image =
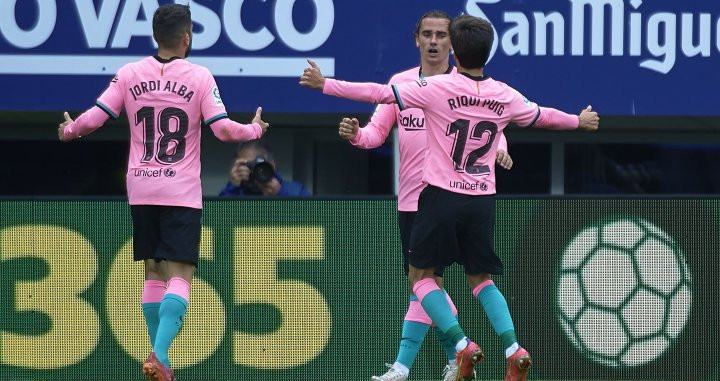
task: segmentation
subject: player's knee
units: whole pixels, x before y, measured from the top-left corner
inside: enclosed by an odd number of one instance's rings
[[[152,259],[144,261],[145,266],[144,271],[145,269],[145,280],[166,280],[161,269],[160,264]]]
[[[409,275],[408,276],[410,280],[413,285],[423,279],[428,278],[434,278],[434,268],[423,269],[415,267],[410,265]]]
[[[482,283],[486,281],[491,280],[491,274],[487,273],[479,273],[477,274],[466,274],[467,281],[470,288],[472,290],[476,287]]]

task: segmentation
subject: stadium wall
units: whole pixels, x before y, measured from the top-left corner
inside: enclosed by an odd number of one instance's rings
[[[719,378],[718,270],[720,199],[689,199],[499,198],[497,203],[496,250],[505,265],[505,273],[495,280],[508,299],[521,343],[535,356],[532,379],[619,380],[715,380]],[[205,201],[200,266],[193,284],[189,312],[170,355],[179,380],[364,380],[383,371],[383,363],[393,362],[409,292],[401,266],[395,201],[385,199],[363,200],[311,200]],[[139,367],[150,350],[139,303],[143,267],[132,262],[130,209],[122,200],[3,200],[0,209],[0,380],[125,380],[141,378]],[[479,379],[502,379],[504,372],[503,351],[479,304],[473,300],[457,265],[446,272],[446,288],[456,301],[464,330],[484,348],[489,358],[477,367]],[[412,379],[438,379],[446,360],[433,335],[429,334],[412,372]]]

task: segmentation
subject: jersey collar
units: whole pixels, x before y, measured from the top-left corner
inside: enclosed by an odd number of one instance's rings
[[[463,72],[458,74],[461,74],[472,80],[477,81],[482,81],[486,80],[490,78],[489,76],[473,76],[467,73]]]
[[[167,63],[171,62],[177,59],[183,59],[177,56],[174,56],[169,59],[165,59],[158,56],[159,55],[154,55],[153,57],[159,62],[164,64]]]

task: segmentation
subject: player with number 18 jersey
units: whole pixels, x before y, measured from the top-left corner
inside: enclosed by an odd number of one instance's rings
[[[125,109],[130,127],[130,146],[127,175],[127,188],[133,232],[133,261],[143,261],[144,268],[143,287],[140,302],[152,351],[140,367],[148,381],[176,381],[170,358],[170,347],[178,334],[189,305],[191,282],[198,265],[202,227],[202,195],[200,175],[200,158],[201,126],[204,122],[221,141],[239,142],[259,138],[270,125],[261,119],[262,108],[258,107],[251,124],[241,124],[229,119],[212,74],[205,68],[186,61],[192,44],[192,19],[189,5],[163,4],[156,9],[152,18],[152,35],[158,46],[157,54],[123,66],[93,106],[74,120],[65,112],[65,121],[57,126],[60,141],[67,142],[89,134],[104,124],[108,118],[116,118]]]
[[[124,106],[130,126],[130,152],[128,161],[127,182],[128,197],[130,205],[155,205],[182,206],[200,209],[202,205],[200,150],[201,126],[203,122],[215,130],[234,124],[241,128],[228,129],[233,138],[228,140],[252,140],[260,137],[263,131],[258,124],[240,125],[229,120],[216,83],[209,69],[178,58],[166,60],[154,55],[123,66],[95,104],[112,118],[117,118]],[[65,135],[74,133],[85,135],[87,131],[80,132],[80,118]],[[218,136],[223,139],[225,132]]]

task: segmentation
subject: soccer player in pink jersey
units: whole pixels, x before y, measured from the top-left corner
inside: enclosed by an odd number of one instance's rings
[[[168,4],[159,7],[153,17],[153,35],[158,45],[158,54],[123,66],[93,107],[74,120],[65,112],[65,121],[59,125],[58,133],[60,141],[69,141],[87,135],[103,125],[108,118],[117,118],[124,107],[129,119],[131,147],[128,160],[127,183],[128,197],[132,215],[134,260],[144,260],[145,278],[141,302],[153,351],[141,368],[150,381],[173,381],[174,377],[167,353],[182,324],[189,300],[190,283],[197,266],[200,242],[202,197],[200,173],[200,127],[204,121],[221,141],[234,142],[258,139],[270,125],[261,120],[261,108],[257,109],[251,124],[240,124],[229,119],[215,81],[209,70],[185,60],[190,50],[192,38],[191,10],[185,5]]]
[[[422,181],[422,171],[426,148],[425,117],[422,109],[408,108],[401,110],[395,105],[381,105],[377,107],[368,124],[360,129],[358,119],[344,118],[339,125],[339,136],[356,146],[365,149],[375,148],[383,144],[394,125],[398,124],[399,150],[399,159],[398,220],[403,256],[404,272],[408,275],[409,244],[413,221],[417,212],[417,205],[419,194],[425,185]],[[449,34],[450,16],[440,10],[432,10],[422,15],[416,26],[414,34],[415,41],[420,53],[420,66],[396,74],[390,79],[389,84],[409,82],[438,74],[448,74],[455,70],[448,62],[451,48]],[[411,293],[408,308],[402,327],[402,337],[395,361],[383,375],[370,377],[372,381],[406,381],[410,371],[426,335],[432,324],[430,317],[426,314],[416,297]],[[434,330],[448,357],[448,362],[443,371],[443,381],[453,381],[457,372],[455,344],[435,325]],[[507,151],[507,144],[503,134],[501,135],[496,163],[508,170],[512,165],[512,160]],[[441,288],[444,266],[438,266],[434,272],[436,281]],[[452,308],[456,312],[452,301],[448,295],[448,301]]]
[[[450,35],[458,72],[389,86],[369,83],[350,83],[324,78],[318,67],[311,60],[300,80],[301,85],[322,90],[326,94],[373,103],[397,103],[399,108],[416,107],[425,110],[428,149],[422,180],[427,185],[418,199],[418,211],[411,234],[409,275],[413,291],[432,321],[456,343],[458,372],[456,381],[473,379],[474,365],[485,357],[479,346],[466,337],[434,277],[434,268],[457,262],[463,265],[472,293],[483,305],[495,330],[500,334],[506,347],[506,381],[525,380],[532,362],[530,354],[518,344],[506,300],[492,282],[491,274],[502,274],[502,264],[493,249],[495,176],[493,165],[498,147],[498,135],[510,122],[526,128],[538,127],[562,130],[579,129],[593,131],[599,127],[599,118],[589,105],[577,115],[570,115],[552,108],[539,107],[510,86],[486,76],[484,69],[493,43],[493,28],[485,19],[465,15],[457,17],[450,25]]]

